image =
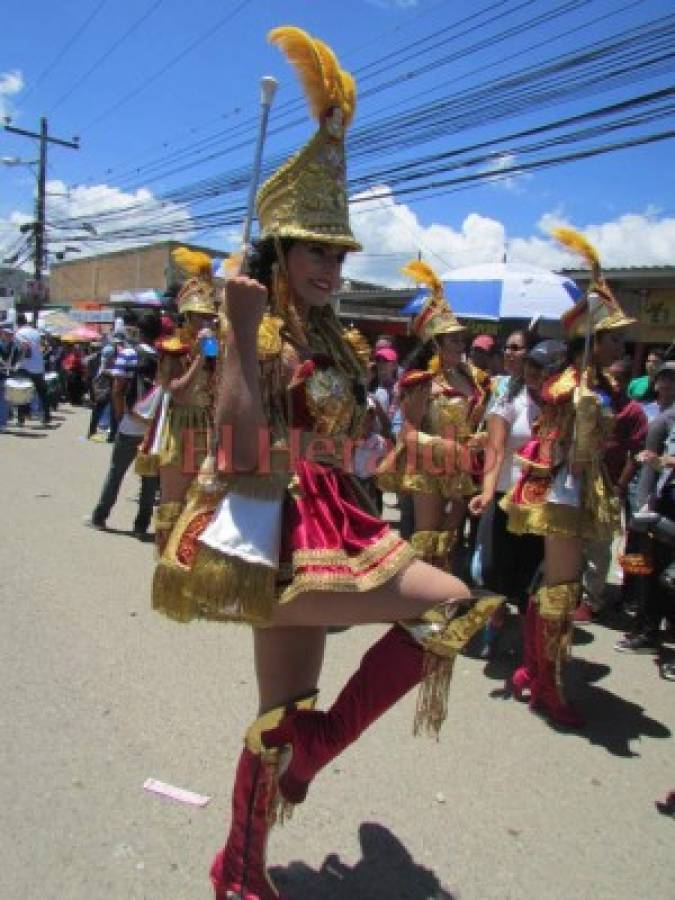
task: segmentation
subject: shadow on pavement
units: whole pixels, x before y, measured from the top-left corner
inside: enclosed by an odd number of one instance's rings
[[[329,854],[317,872],[301,862],[292,863],[287,867],[270,869],[275,885],[288,893],[289,900],[361,900],[458,900],[458,896],[444,889],[433,872],[415,862],[408,851],[392,833],[382,826],[374,823],[364,823],[358,828],[363,857],[355,866],[349,866],[342,862],[337,854]]]
[[[39,431],[16,426],[14,427],[8,426],[0,432],[6,436],[33,439],[43,439],[47,437],[48,431],[50,429],[40,429]]]
[[[671,731],[665,724],[647,715],[643,707],[595,684],[609,672],[609,666],[574,658],[570,666],[569,689],[567,693],[588,721],[585,730],[576,733],[588,740],[591,744],[604,747],[611,754],[627,758],[640,755],[631,749],[630,743],[646,737],[663,739],[671,736]]]

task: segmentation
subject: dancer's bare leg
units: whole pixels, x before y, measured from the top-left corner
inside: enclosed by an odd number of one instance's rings
[[[402,620],[418,619],[424,612],[442,603],[450,603],[467,599],[471,596],[470,590],[461,580],[437,568],[416,559],[407,568],[379,587],[363,593],[323,591],[309,591],[300,595],[289,603],[278,606],[274,615],[273,624],[280,626],[328,626],[391,622]]]
[[[259,715],[293,700],[306,696],[317,687],[324,656],[326,632],[324,627],[273,627],[254,630],[254,645],[255,665],[259,691]]]

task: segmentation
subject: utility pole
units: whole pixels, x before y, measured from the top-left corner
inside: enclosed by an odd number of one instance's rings
[[[40,120],[40,132],[36,133],[15,127],[10,124],[11,120],[6,117],[4,127],[5,131],[34,139],[39,141],[38,179],[36,203],[36,218],[33,224],[35,244],[33,312],[34,320],[33,325],[37,327],[39,309],[43,295],[43,271],[45,252],[45,227],[46,223],[45,206],[47,158],[47,145],[51,143],[73,149],[80,149],[79,138],[75,137],[72,141],[57,138],[49,135],[47,119],[43,116]]]

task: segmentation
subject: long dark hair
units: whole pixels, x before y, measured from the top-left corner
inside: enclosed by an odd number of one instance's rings
[[[281,238],[277,240],[271,237],[254,240],[247,261],[247,274],[269,289],[272,288],[273,266],[279,262],[277,248],[279,247],[285,260],[288,256],[288,252],[295,242],[293,238]]]

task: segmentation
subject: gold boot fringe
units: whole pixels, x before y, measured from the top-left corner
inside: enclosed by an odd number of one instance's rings
[[[159,477],[159,458],[157,454],[150,454],[139,451],[136,456],[134,464],[134,472],[141,477]]]
[[[447,716],[449,690],[455,659],[456,657],[441,657],[427,650],[424,654],[423,667],[423,677],[419,688],[413,725],[413,733],[416,736],[421,733],[433,736],[438,742],[441,728]]]
[[[413,729],[415,735],[422,732],[438,737],[440,729],[447,715],[448,694],[455,658],[473,636],[489,619],[504,601],[504,597],[485,592],[466,613],[454,616],[454,608],[444,604],[440,604],[425,612],[419,620],[399,622],[424,649],[423,674],[418,696]]]
[[[432,563],[437,555],[437,548],[440,533],[435,531],[416,531],[411,535],[409,543],[419,557],[425,562]]]

